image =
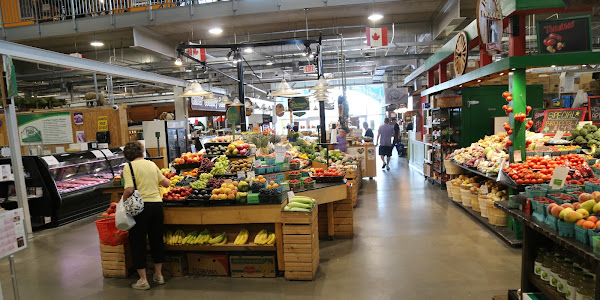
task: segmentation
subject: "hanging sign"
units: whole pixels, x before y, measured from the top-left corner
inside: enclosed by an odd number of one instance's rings
[[[0,232],[2,233],[0,236],[0,259],[2,259],[17,252],[27,248],[27,238],[24,225],[25,221],[22,207],[17,209],[0,211]]]
[[[309,104],[309,100],[305,97],[295,97],[288,100],[288,106],[291,111],[303,111],[308,110],[310,109]]]
[[[240,117],[240,114],[238,109],[236,108],[238,107],[231,107],[227,110],[226,117],[227,119],[230,124],[235,124],[239,121]]]
[[[466,70],[468,57],[468,39],[466,33],[463,31],[458,34],[457,39],[455,46],[453,61],[454,61],[454,70],[456,75],[459,76],[464,74]]]
[[[301,117],[305,115],[307,113],[305,112],[294,112],[293,114],[296,116]]]
[[[554,109],[549,109],[545,111],[545,115],[544,120],[542,126],[542,133],[547,134],[554,134],[558,131],[570,132],[575,129],[580,121],[583,121],[585,115],[586,107],[582,108],[576,108]]]
[[[108,117],[106,116],[102,116],[98,117],[98,130],[96,131],[101,132],[108,131]]]
[[[304,67],[304,73],[315,73],[316,71],[316,66],[314,65],[307,65],[305,66]]]
[[[31,144],[62,144],[73,143],[73,136],[71,114],[70,112],[56,112],[52,113],[47,113],[25,114],[17,115],[17,121],[21,142]]]
[[[6,93],[7,93],[6,97],[9,98],[16,97],[17,95],[17,84],[14,64],[13,64],[11,56],[5,55],[3,56],[4,68],[4,69],[6,73],[6,80],[7,88]]]
[[[577,17],[562,19],[543,20],[537,22],[538,54],[545,54],[583,52],[592,52],[591,19],[588,15],[583,17]]]
[[[367,41],[367,45],[372,48],[376,47],[387,46],[388,44],[388,38],[387,29],[388,28],[385,27],[381,28],[368,28],[366,29]]]
[[[201,61],[206,61],[206,49],[200,48],[187,48],[189,49],[185,49],[185,52],[194,58]],[[201,44],[189,42],[188,44],[193,46],[194,45],[199,45]]]
[[[494,54],[502,51],[501,41],[503,25],[503,16],[500,3],[500,0],[479,0],[477,7],[477,27],[481,43],[485,48],[488,53]]]
[[[284,115],[285,109],[283,105],[284,104],[279,103],[277,104],[276,104],[275,108],[276,112],[276,116],[281,117]]]
[[[589,118],[593,124],[600,124],[600,96],[591,96],[589,97],[588,98],[588,112]]]
[[[203,98],[205,97],[192,96],[194,97],[190,97],[190,106],[192,110],[201,111],[216,111],[225,112],[226,110],[226,105],[223,104],[219,104],[218,101],[204,101]]]
[[[408,102],[408,95],[409,93],[408,88],[385,88],[384,90],[385,94],[385,98],[386,104],[407,104]]]

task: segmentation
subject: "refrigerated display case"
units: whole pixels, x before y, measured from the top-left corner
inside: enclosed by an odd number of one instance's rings
[[[144,141],[147,149],[156,148],[162,148],[166,147],[168,161],[171,162],[176,158],[180,157],[182,153],[188,152],[187,122],[183,120],[174,120],[164,121],[161,120],[157,121],[147,121],[143,122]]]

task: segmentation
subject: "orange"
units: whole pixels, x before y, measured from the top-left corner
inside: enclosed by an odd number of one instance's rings
[[[596,228],[596,224],[594,222],[588,221],[586,221],[584,222],[582,227],[586,229],[594,229]]]

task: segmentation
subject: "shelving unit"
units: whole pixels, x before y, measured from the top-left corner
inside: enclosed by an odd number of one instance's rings
[[[461,122],[460,117],[461,107],[438,107],[430,109],[432,121],[431,131],[427,131],[432,137],[432,141],[429,145],[432,153],[432,170],[434,171],[431,177],[433,178],[432,182],[440,184],[443,190],[445,187],[445,182],[450,179],[449,175],[445,174],[444,160],[455,148],[459,147],[460,141],[460,126]]]

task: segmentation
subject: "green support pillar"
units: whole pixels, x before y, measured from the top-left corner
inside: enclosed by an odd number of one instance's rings
[[[512,105],[514,111],[509,115],[509,120],[513,133],[511,136],[512,145],[509,150],[510,162],[514,162],[514,152],[520,150],[521,152],[521,160],[524,161],[526,157],[526,130],[525,126],[526,122],[522,123],[514,119],[515,114],[520,113],[526,113],[526,68],[519,68],[513,71],[512,82],[512,91],[513,99],[509,105]]]

